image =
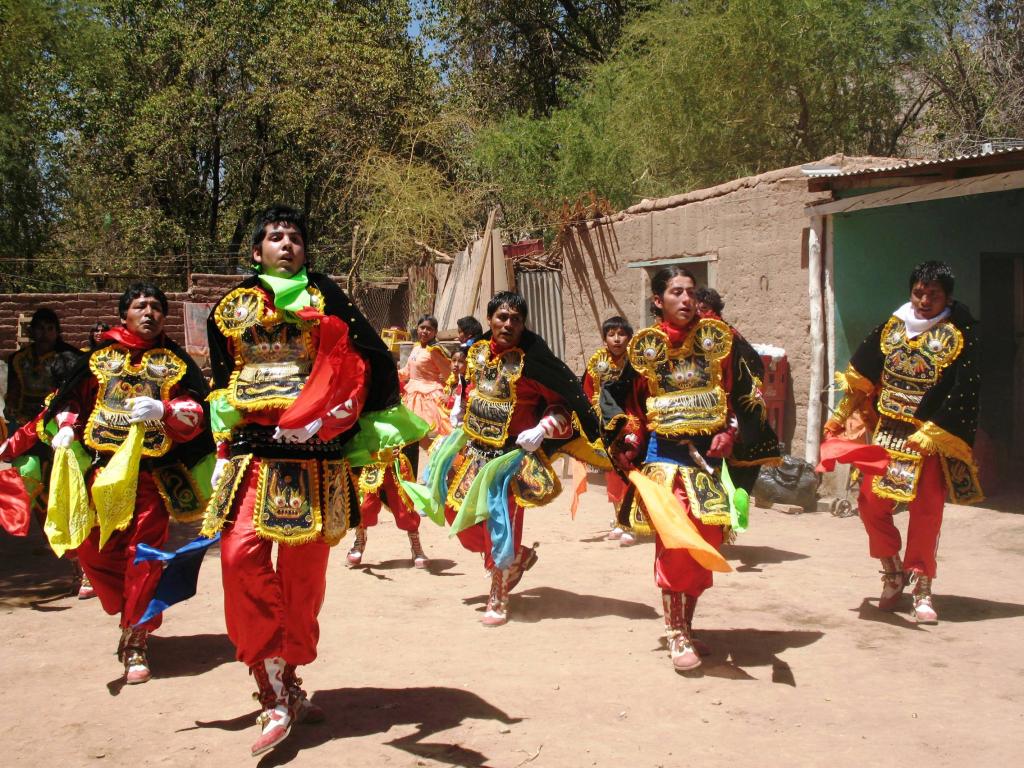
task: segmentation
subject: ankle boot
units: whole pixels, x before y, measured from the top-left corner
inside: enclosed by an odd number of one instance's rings
[[[878,606],[880,610],[891,611],[897,608],[901,600],[907,582],[899,555],[881,558],[882,570],[882,579],[883,587]]]
[[[354,543],[352,547],[347,554],[347,560],[350,565],[360,565],[367,541],[367,528],[360,526],[356,528]]]
[[[932,578],[916,570],[911,572],[909,583],[912,588],[913,605],[911,615],[918,624],[937,624],[938,619],[937,614],[932,604],[932,595],[931,590]]]
[[[690,629],[685,617],[682,593],[668,590],[662,590],[663,607],[665,620],[667,642],[673,666],[677,672],[688,672],[700,666],[701,660],[693,646],[690,636]],[[696,604],[694,599],[693,603],[694,609]]]
[[[289,735],[293,720],[293,715],[289,703],[288,690],[284,681],[284,660],[279,657],[272,657],[253,664],[249,669],[259,688],[253,697],[261,703],[262,711],[256,720],[262,732],[259,737],[253,744],[251,750],[253,756],[257,756],[271,750],[279,744]]]
[[[422,569],[427,567],[429,560],[422,547],[418,531],[409,531],[408,535],[413,559],[414,567]]]
[[[323,709],[309,700],[306,693],[302,688],[302,680],[296,675],[296,665],[286,664],[284,670],[282,678],[288,694],[289,705],[296,723],[316,723],[323,722],[326,716]]]
[[[124,664],[126,684],[133,685],[147,682],[151,677],[151,673],[148,663],[148,629],[123,628],[118,648],[118,660]]]
[[[508,619],[508,600],[509,596],[508,579],[508,572],[495,568],[491,571],[491,588],[486,610],[482,619],[483,626],[496,627],[506,624]]]

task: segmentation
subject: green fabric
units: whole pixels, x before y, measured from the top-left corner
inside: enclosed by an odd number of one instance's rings
[[[363,414],[358,421],[359,430],[345,446],[345,456],[353,467],[360,467],[375,463],[374,455],[383,450],[399,451],[407,445],[418,442],[429,432],[429,425],[405,406],[400,404],[387,409]]]
[[[208,500],[212,495],[212,476],[216,463],[216,453],[210,453],[205,456],[189,470],[192,475],[204,500]]]
[[[450,536],[455,536],[459,532],[488,519],[489,515],[488,506],[488,490],[494,482],[494,477],[506,467],[520,459],[525,452],[521,449],[515,449],[488,462],[480,469],[467,492],[460,509],[451,527]]]
[[[729,526],[738,533],[746,531],[749,523],[749,495],[745,489],[735,487],[728,469],[727,463],[723,461],[720,472],[720,478],[729,499],[731,521]]]
[[[466,433],[461,429],[457,429],[451,433],[435,442],[431,449],[425,475],[428,489],[431,497],[439,509],[438,513],[439,517],[431,516],[432,520],[440,525],[444,526],[443,509],[447,495],[447,475],[455,456],[465,445],[468,440]]]
[[[428,487],[418,483],[406,480],[400,479],[399,484],[408,496],[417,510],[423,512],[435,523],[443,527],[444,525],[443,503],[438,503]]]
[[[226,395],[222,394],[210,400],[210,420],[211,430],[215,435],[231,431],[235,426],[241,422],[242,416],[240,412],[228,402]]]
[[[23,455],[13,459],[12,464],[23,478],[30,478],[38,483],[42,482],[41,460],[36,456],[32,455]]]
[[[259,274],[259,280],[270,290],[274,297],[274,304],[276,308],[286,312],[295,313],[311,305],[311,297],[307,290],[308,278],[306,270],[304,266],[296,274],[289,277],[282,277],[265,274],[262,270]]]

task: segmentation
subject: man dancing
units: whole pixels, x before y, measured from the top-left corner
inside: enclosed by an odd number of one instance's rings
[[[247,665],[258,686],[260,736],[251,748],[254,756],[272,749],[288,735],[293,723],[323,719],[323,712],[306,699],[295,669],[316,659],[319,630],[317,617],[324,598],[329,550],[359,521],[359,501],[345,456],[346,444],[357,431],[359,414],[398,404],[398,374],[390,352],[355,306],[327,276],[306,271],[306,227],[304,217],[292,208],[277,206],[263,211],[252,237],[252,257],[259,273],[226,294],[213,309],[208,325],[215,391],[210,395],[211,421],[219,452],[214,491],[203,526],[204,536],[222,531],[221,557],[227,630],[239,661]],[[278,543],[276,568],[272,558],[273,544]]]
[[[824,427],[826,439],[841,434],[848,417],[857,410],[874,430],[872,443],[884,447],[890,458],[884,474],[863,476],[857,505],[868,536],[870,555],[881,560],[883,587],[878,608],[889,611],[897,609],[906,586],[912,586],[912,616],[917,623],[936,624],[939,618],[932,603],[931,584],[937,573],[936,556],[945,498],[964,505],[983,499],[971,448],[977,426],[980,376],[977,366],[978,343],[972,318],[966,306],[953,300],[954,276],[948,264],[931,260],[916,266],[909,278],[910,299],[862,342],[839,381],[846,394]],[[893,510],[898,501],[909,505],[906,551],[901,562],[901,536],[893,521]]]
[[[94,456],[87,479],[98,523],[82,542],[55,520],[55,505],[67,497],[67,488],[50,486],[50,515],[46,527],[55,551],[76,547],[79,561],[106,613],[120,616],[121,639],[117,650],[129,685],[150,680],[147,635],[161,625],[161,614],[138,625],[157,587],[163,569],[158,561],[135,562],[136,549],[142,543],[159,549],[167,539],[169,516],[186,523],[201,517],[205,498],[188,469],[213,450],[201,405],[209,391],[201,371],[185,351],[163,334],[168,302],[163,292],[153,284],[135,283],[126,290],[119,302],[121,325],[102,334],[100,346],[81,362],[51,401],[42,421],[54,419],[59,427],[51,442],[54,451],[71,448],[73,442],[81,439]]]
[[[426,483],[466,549],[483,554],[485,567],[491,575],[491,589],[482,623],[490,628],[507,623],[509,593],[538,558],[534,548],[522,545],[524,508],[547,504],[562,490],[550,462],[560,452],[605,469],[609,467],[598,436],[598,422],[578,379],[537,334],[525,329],[528,309],[525,299],[517,293],[506,291],[495,294],[486,307],[490,330],[468,350],[468,394],[462,426],[433,445]]]

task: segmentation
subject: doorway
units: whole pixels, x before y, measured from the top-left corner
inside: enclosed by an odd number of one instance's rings
[[[981,305],[978,309],[980,324],[980,371],[982,380],[979,419],[979,433],[975,452],[982,469],[983,488],[989,498],[1020,493],[1024,488],[1024,387],[1021,383],[1024,378],[1024,253],[982,253],[981,258]]]

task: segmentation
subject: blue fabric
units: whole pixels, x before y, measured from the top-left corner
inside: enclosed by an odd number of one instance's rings
[[[691,467],[697,467],[690,454],[689,447],[679,443],[668,437],[661,437],[656,433],[651,433],[648,443],[645,463],[659,462]],[[719,457],[710,457],[707,453],[711,446],[712,436],[695,436],[687,439],[692,441],[698,451],[705,459],[710,467],[717,469],[723,460]]]
[[[153,597],[136,626],[143,624],[161,613],[170,606],[196,595],[199,570],[207,550],[220,540],[220,532],[212,538],[199,537],[173,552],[167,552],[143,543],[137,545],[135,564],[155,560],[164,562],[163,572]]]
[[[496,567],[502,571],[510,566],[515,556],[514,535],[508,502],[510,483],[522,464],[525,453],[512,462],[499,474],[495,478],[495,482],[487,489],[487,500],[488,516],[487,525],[492,547],[491,555]]]

